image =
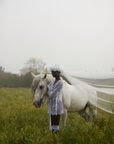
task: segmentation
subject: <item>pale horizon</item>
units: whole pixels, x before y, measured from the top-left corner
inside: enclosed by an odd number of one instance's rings
[[[94,1],[86,0],[79,1],[71,0],[72,1],[66,0],[61,1],[45,0],[39,1],[35,0],[31,1],[25,0],[9,0],[1,0],[0,3],[0,60],[0,66],[4,67],[6,72],[19,73],[19,70],[23,68],[26,61],[31,58],[42,59],[48,66],[54,64],[58,64],[63,66],[65,70],[73,71],[102,72],[110,71],[111,72],[114,67],[114,0],[92,0]]]

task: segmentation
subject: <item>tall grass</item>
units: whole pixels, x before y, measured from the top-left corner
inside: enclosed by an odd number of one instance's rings
[[[0,88],[0,144],[54,144],[113,144],[114,142],[114,116],[105,112],[98,110],[98,116],[95,118],[93,124],[91,121],[87,123],[76,113],[68,113],[67,124],[66,128],[64,130],[62,127],[60,122],[60,131],[57,135],[54,133],[50,133],[49,128],[49,117],[47,113],[47,105],[46,103],[39,108],[35,108],[32,103],[31,94],[31,93],[30,89],[26,88]]]

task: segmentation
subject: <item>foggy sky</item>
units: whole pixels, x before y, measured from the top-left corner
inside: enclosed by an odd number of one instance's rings
[[[0,0],[0,66],[4,67],[8,71],[15,73],[19,73],[19,70],[24,67],[24,63],[30,58],[40,58],[49,65],[54,64],[58,64],[63,66],[65,70],[88,71],[111,71],[114,66],[114,0]]]

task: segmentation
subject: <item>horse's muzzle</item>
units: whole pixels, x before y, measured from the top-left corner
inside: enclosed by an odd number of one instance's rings
[[[42,99],[39,101],[35,101],[34,100],[33,105],[36,106],[36,102],[40,108],[42,101]]]

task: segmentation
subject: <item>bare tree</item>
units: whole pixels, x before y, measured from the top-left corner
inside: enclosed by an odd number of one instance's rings
[[[20,68],[20,73],[21,75],[25,75],[26,73],[30,71],[29,67],[25,67],[21,69]]]
[[[45,67],[46,63],[43,62],[42,59],[31,58],[28,60],[27,61],[25,64],[25,67],[21,69],[20,70],[20,74],[25,74],[30,71],[31,71],[36,74],[37,73],[44,72],[45,71]]]

